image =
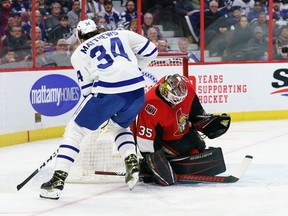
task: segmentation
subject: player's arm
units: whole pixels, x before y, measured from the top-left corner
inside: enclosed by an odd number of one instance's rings
[[[156,58],[158,54],[158,50],[156,46],[149,40],[143,36],[140,35],[131,31],[128,31],[129,37],[129,41],[131,48],[135,54],[138,61],[138,68],[142,69],[148,66],[152,60]]]
[[[87,97],[90,93],[91,95],[91,90],[93,86],[93,81],[89,72],[85,65],[84,60],[81,59],[81,56],[77,55],[77,53],[73,53],[71,60],[72,65],[76,71],[77,77],[78,82],[81,88],[81,91],[84,97]]]

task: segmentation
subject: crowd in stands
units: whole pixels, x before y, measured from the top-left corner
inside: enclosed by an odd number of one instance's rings
[[[15,67],[15,63],[24,67],[32,67],[32,51],[34,42],[36,49],[36,67],[55,66],[71,66],[70,57],[78,42],[75,36],[75,29],[82,16],[81,11],[81,0],[36,0],[35,13],[32,13],[32,0],[0,0],[0,68]],[[273,40],[273,59],[288,59],[288,27],[287,23],[288,17],[288,0],[273,0],[272,10],[273,14],[269,16],[269,0],[205,0],[204,23],[204,40],[205,50],[209,51],[209,57],[221,57],[222,61],[261,60],[268,60],[269,52],[269,40]],[[171,49],[167,39],[163,37],[163,34],[154,21],[154,14],[148,10],[139,16],[137,12],[137,0],[121,1],[123,11],[117,11],[113,6],[113,0],[86,0],[86,18],[93,19],[100,29],[107,30],[123,29],[138,32],[138,19],[141,19],[142,34],[156,44],[160,52],[188,52],[189,60],[196,62],[200,61],[199,56],[189,49],[189,44],[200,44],[200,11],[194,5],[197,0],[180,0],[168,2],[174,7],[174,12],[179,16],[182,35],[179,39],[177,50]],[[269,38],[269,17],[273,17],[273,37]],[[32,22],[36,23],[36,28],[32,29]]]
[[[223,61],[260,60],[268,60],[269,44],[269,39],[272,39],[273,49],[273,60],[283,59],[287,59],[287,54],[283,48],[288,45],[282,29],[287,29],[288,13],[288,0],[273,0],[272,11],[272,17],[269,13],[269,0],[211,0],[205,5],[204,18],[204,41],[205,49],[209,51],[210,57],[221,57]],[[194,8],[189,0],[181,0],[176,2],[176,11],[182,18],[181,26],[187,37],[192,41],[199,44],[200,28],[200,11]],[[272,38],[269,37],[269,17],[273,18]]]

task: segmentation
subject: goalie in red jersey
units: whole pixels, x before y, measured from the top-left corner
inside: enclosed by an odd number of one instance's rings
[[[206,148],[205,142],[201,134],[211,139],[221,136],[229,129],[231,119],[229,115],[225,114],[217,115],[206,114],[194,90],[193,84],[185,77],[178,74],[165,76],[161,79],[147,92],[145,105],[138,116],[136,133],[137,143],[143,158],[140,164],[140,174],[147,176],[143,178],[144,182],[149,182],[153,181],[161,185],[171,185],[177,182],[177,174],[207,175],[211,176],[219,174],[226,170],[221,148]]]

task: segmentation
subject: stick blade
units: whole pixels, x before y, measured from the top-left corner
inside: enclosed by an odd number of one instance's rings
[[[248,168],[252,161],[253,157],[254,156],[248,155],[246,155],[243,160],[240,166],[234,173],[232,176],[236,178],[238,178],[238,180],[242,177]]]

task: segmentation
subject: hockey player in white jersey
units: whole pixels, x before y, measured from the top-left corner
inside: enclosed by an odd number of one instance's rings
[[[63,188],[71,166],[80,150],[80,144],[85,135],[91,131],[95,130],[103,123],[109,119],[113,121],[116,125],[115,140],[118,150],[126,165],[126,175],[125,180],[131,190],[139,180],[139,168],[134,139],[129,127],[139,112],[145,102],[144,79],[140,70],[148,65],[158,54],[157,47],[146,38],[131,31],[121,30],[108,31],[103,33],[99,33],[94,21],[88,19],[79,22],[77,26],[77,37],[81,43],[74,52],[71,58],[71,62],[77,73],[78,80],[85,98],[66,127],[62,142],[59,148],[55,167],[55,171],[50,181],[42,184],[40,197],[54,199],[58,199]]]

